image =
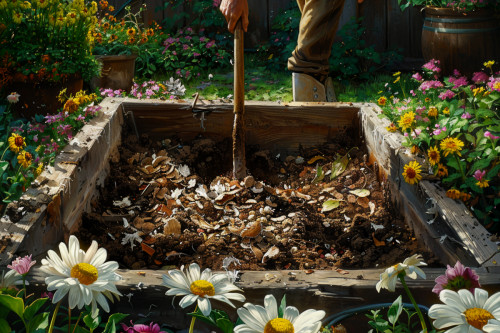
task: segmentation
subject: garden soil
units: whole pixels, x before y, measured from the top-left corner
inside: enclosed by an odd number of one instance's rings
[[[312,148],[302,149],[296,155],[286,156],[254,146],[247,147],[248,177],[240,181],[231,179],[232,169],[231,141],[215,142],[201,136],[190,142],[184,142],[174,137],[157,141],[145,135],[139,137],[126,133],[119,149],[119,157],[111,165],[110,175],[100,190],[99,198],[92,202],[93,211],[84,213],[77,236],[86,247],[93,239],[108,251],[108,260],[117,260],[122,268],[135,269],[173,268],[196,262],[203,268],[249,270],[336,270],[346,275],[349,268],[382,268],[395,264],[416,253],[421,253],[428,264],[439,264],[433,255],[421,247],[401,217],[391,208],[385,186],[377,178],[377,165],[367,163],[367,151],[355,146],[348,133],[342,133],[332,142]]]

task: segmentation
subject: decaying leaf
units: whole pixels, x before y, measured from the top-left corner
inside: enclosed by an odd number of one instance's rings
[[[264,263],[269,259],[271,259],[277,256],[279,253],[280,252],[278,247],[274,246],[273,246],[263,255],[262,259],[262,263]]]
[[[357,203],[357,204],[366,209],[367,208],[369,208],[369,199],[366,197],[358,197],[356,201]]]
[[[205,229],[213,229],[214,227],[214,226],[205,221],[205,219],[201,216],[198,214],[191,214],[190,218],[193,223],[197,224],[200,228]]]
[[[356,189],[349,191],[349,192],[359,197],[366,197],[370,195],[370,191],[367,189]]]
[[[322,181],[325,175],[322,167],[318,165],[316,169],[316,173],[315,177],[312,182],[312,184],[318,183],[318,182]]]
[[[148,254],[150,256],[152,256],[155,252],[155,250],[145,243],[143,242],[142,241],[141,246],[142,250]]]
[[[243,230],[240,234],[241,237],[245,238],[245,237],[249,238],[253,238],[259,235],[261,231],[262,227],[260,220],[256,220],[247,224]]]
[[[312,164],[317,161],[321,159],[326,159],[322,156],[316,156],[312,158],[308,161],[308,164]]]
[[[341,175],[346,169],[349,161],[348,154],[345,155],[340,157],[335,160],[332,164],[330,179],[332,180]]]
[[[327,212],[339,207],[340,203],[340,200],[336,200],[330,199],[323,203],[321,212]]]
[[[173,234],[176,235],[180,235],[181,233],[181,224],[177,219],[173,218],[168,218],[170,219],[164,220],[164,225],[163,234],[165,235],[169,235]]]
[[[349,272],[345,270],[341,269],[337,267],[337,268],[334,269],[339,273],[344,275],[349,274]]]
[[[370,209],[370,214],[371,216],[374,212],[376,207],[375,203],[374,203],[370,201],[368,204]]]
[[[380,246],[385,246],[385,244],[386,246],[385,241],[380,241],[376,238],[374,234],[376,233],[372,233],[372,236],[375,246],[379,247]]]
[[[257,260],[261,260],[262,259],[263,261],[263,254],[261,250],[259,248],[252,244],[251,247],[252,252],[253,252],[256,257]]]

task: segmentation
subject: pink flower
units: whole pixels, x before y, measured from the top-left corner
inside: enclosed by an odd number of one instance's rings
[[[483,72],[475,72],[474,74],[473,72],[472,80],[475,84],[484,83],[489,80],[487,79],[489,78],[487,74]]]
[[[475,171],[473,176],[476,180],[481,181],[486,174],[486,170],[480,171],[482,170],[477,170]]]
[[[453,268],[448,265],[445,274],[440,276],[435,279],[436,284],[432,291],[439,295],[440,292],[445,289],[449,289],[455,291],[462,289],[467,289],[471,292],[474,292],[474,289],[481,287],[479,281],[479,277],[476,272],[468,267],[464,267],[458,260]]]
[[[12,92],[11,94],[7,96],[7,99],[9,103],[17,103],[19,100],[20,95],[15,92]]]
[[[493,140],[498,139],[500,138],[500,136],[496,136],[492,134],[488,131],[487,130],[484,134],[484,136]]]
[[[194,52],[193,55],[193,57],[197,57],[201,55],[200,53]]]
[[[435,88],[439,88],[443,87],[443,83],[437,80],[433,80],[433,81],[423,81],[418,89],[424,92],[430,89]]]
[[[41,295],[42,298],[47,298],[51,300],[53,299],[54,293],[50,292],[43,292]]]
[[[122,329],[127,333],[167,333],[163,331],[160,331],[160,327],[159,325],[155,323],[150,323],[149,325],[139,324],[135,324],[135,326],[131,320],[130,322],[131,326],[129,327],[122,323]]]
[[[32,255],[30,255],[22,258],[20,257],[17,258],[9,265],[7,267],[13,270],[14,270],[21,275],[23,275],[27,274],[32,266],[36,264],[36,260],[31,259]]]
[[[498,78],[494,78],[492,76],[487,84],[489,88],[493,91],[499,91],[500,93],[500,77]]]
[[[206,44],[206,48],[208,48],[212,47],[215,43],[215,42],[216,41],[212,40]]]
[[[460,118],[465,119],[471,119],[472,117],[472,115],[468,112],[466,112],[460,116],[462,117]]]
[[[441,100],[450,99],[454,98],[456,95],[454,92],[448,89],[444,92],[443,92],[438,96]]]
[[[85,117],[84,116],[80,114],[76,119],[78,121],[84,121],[85,119]]]
[[[430,61],[422,66],[422,68],[429,70],[433,72],[439,73],[441,70],[440,66],[439,68],[440,62],[439,60],[431,59]]]
[[[414,73],[416,74],[412,75],[412,78],[415,79],[415,80],[420,82],[423,81],[423,78],[420,73]]]
[[[468,85],[468,82],[466,77],[464,76],[456,78],[451,77],[449,78],[449,82],[453,84],[454,84],[453,89],[456,89],[462,86],[464,86]]]

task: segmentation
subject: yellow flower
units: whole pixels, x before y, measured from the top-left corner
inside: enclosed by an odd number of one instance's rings
[[[113,12],[115,10],[114,6],[109,6],[108,10],[109,12]]]
[[[147,36],[151,36],[154,35],[154,30],[151,28],[150,27],[147,31]]]
[[[396,132],[397,130],[397,128],[394,123],[391,123],[387,128],[386,126],[386,130],[390,132]]]
[[[400,81],[400,76],[399,76],[392,82],[395,83],[396,83]]]
[[[24,137],[14,133],[12,133],[8,140],[10,150],[11,150],[16,153],[23,149],[24,145],[25,147],[26,145]]]
[[[415,120],[415,114],[413,111],[409,111],[402,115],[399,121],[398,120],[398,125],[403,129],[401,130],[406,131],[406,129],[411,128]]]
[[[437,146],[433,146],[435,147],[430,147],[427,153],[428,153],[428,155],[429,163],[433,166],[437,164],[440,160],[440,154],[438,150]]]
[[[38,177],[41,173],[43,171],[43,167],[44,167],[43,163],[40,163],[36,169],[35,172],[35,176]]]
[[[384,96],[382,96],[377,100],[378,104],[378,105],[383,106],[385,106],[387,101],[387,98]]]
[[[474,96],[478,96],[476,95],[479,94],[483,93],[485,89],[483,88],[485,87],[481,87],[473,89],[473,92]]]
[[[447,156],[451,153],[456,153],[460,156],[461,156],[460,151],[464,145],[464,143],[459,139],[451,137],[448,137],[441,141],[440,146],[440,148],[444,153],[445,158]]]
[[[411,147],[410,153],[414,155],[415,154],[417,154],[419,150],[418,146],[414,145]]]
[[[32,154],[28,152],[24,151],[22,151],[17,157],[18,162],[22,167],[27,168],[31,165],[33,158]]]
[[[483,179],[479,180],[476,184],[478,186],[482,188],[489,187],[489,183],[488,185],[489,180],[485,179]]]
[[[58,97],[58,101],[62,103],[67,99],[66,94],[67,88],[62,89],[59,93],[57,99]]]
[[[491,70],[491,68],[495,63],[496,62],[492,60],[490,61],[484,62],[484,64],[483,64],[486,68],[490,68]]]
[[[404,179],[407,183],[412,184],[418,183],[418,181],[422,179],[421,172],[421,165],[416,161],[412,161],[408,163],[410,164],[405,165],[403,175]]]
[[[450,111],[448,107],[445,107],[442,111],[443,114],[448,115],[450,114]]]
[[[131,36],[130,36],[128,41],[130,44],[134,44],[136,41],[135,37]]]
[[[14,23],[19,24],[22,22],[22,14],[17,12],[15,12],[12,14],[12,18],[14,22]]]
[[[435,106],[431,106],[433,107],[430,107],[428,113],[427,113],[429,117],[437,117],[438,113],[438,111],[436,107]]]
[[[459,190],[455,189],[450,189],[446,191],[446,196],[452,199],[459,199],[460,197],[461,192]]]
[[[400,76],[401,74],[401,72],[399,71],[395,73],[394,72],[393,76]]]
[[[426,102],[430,102],[431,99],[428,97],[426,97],[424,101]]]
[[[131,37],[135,35],[136,34],[136,30],[132,27],[127,30],[127,35],[129,35]]]
[[[448,170],[446,166],[440,163],[438,163],[437,175],[440,177],[447,177],[448,175]]]
[[[69,98],[64,105],[63,110],[67,112],[72,113],[79,109],[78,108],[79,104],[78,101],[72,98]]]

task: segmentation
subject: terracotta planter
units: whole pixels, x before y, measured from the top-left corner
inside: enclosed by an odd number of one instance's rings
[[[96,56],[97,60],[102,63],[101,76],[93,78],[91,82],[92,89],[99,88],[121,89],[128,92],[131,89],[135,72],[135,61],[138,55],[111,55],[107,56]]]
[[[436,59],[440,60],[444,76],[452,74],[454,69],[458,69],[463,74],[471,76],[473,72],[480,71],[485,61],[494,60],[498,62],[500,58],[500,20],[489,10],[483,9],[472,12],[461,12],[448,8],[426,7],[422,36],[422,51],[425,60]]]
[[[8,84],[8,92],[16,92],[21,95],[19,102],[12,105],[15,116],[29,119],[38,114],[43,115],[50,114],[54,114],[60,111],[63,106],[58,100],[58,96],[61,90],[67,88],[67,95],[73,94],[74,95],[83,88],[83,80],[78,74],[61,81],[56,82],[23,80],[15,80]]]

